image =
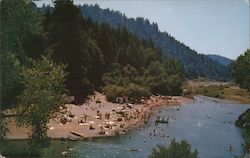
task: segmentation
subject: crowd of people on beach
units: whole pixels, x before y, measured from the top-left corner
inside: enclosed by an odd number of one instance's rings
[[[71,112],[66,116],[60,120],[61,124],[64,125],[68,123],[66,122],[72,122],[73,118],[75,120],[77,124],[82,126],[83,125],[88,126],[89,131],[90,130],[95,130],[99,125],[100,132],[99,130],[98,134],[102,135],[106,135],[106,131],[114,131],[115,134],[126,133],[126,131],[125,127],[128,127],[131,123],[135,124],[139,122],[139,121],[146,122],[149,116],[149,115],[146,111],[146,105],[142,106],[139,108],[130,103],[123,103],[122,106],[123,107],[119,106],[116,108],[114,107],[110,110],[109,111],[105,109],[104,105],[102,100],[94,95],[94,96],[80,107],[84,107],[86,113],[82,113],[82,115],[77,117],[74,116]],[[93,112],[90,114],[89,110]]]
[[[74,135],[75,139],[82,137],[86,138],[90,137],[109,136],[119,134],[126,134],[131,128],[138,127],[138,125],[146,124],[150,116],[152,108],[162,105],[168,105],[168,103],[177,103],[180,101],[180,97],[164,96],[152,96],[148,99],[142,98],[140,104],[131,103],[128,98],[118,98],[118,103],[107,102],[104,94],[96,92],[95,95],[89,97],[89,98],[83,105],[77,105],[69,104],[69,113],[63,117],[60,121],[60,125],[65,127],[59,127],[56,124],[54,129],[58,129],[63,128],[70,133],[66,137]],[[151,136],[158,135],[165,137],[167,137],[163,134],[159,134],[156,132],[152,131]],[[168,117],[167,119],[164,121],[168,121]]]

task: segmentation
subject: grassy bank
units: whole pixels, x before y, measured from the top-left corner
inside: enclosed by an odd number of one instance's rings
[[[250,93],[243,89],[241,89],[236,85],[233,83],[227,83],[223,82],[221,83],[217,82],[215,83],[211,81],[203,82],[196,82],[198,83],[191,81],[193,82],[187,82],[185,86],[184,87],[184,96],[188,97],[192,97],[195,95],[200,94],[205,96],[212,97],[216,98],[229,100],[236,101],[243,103],[249,104],[250,102]]]

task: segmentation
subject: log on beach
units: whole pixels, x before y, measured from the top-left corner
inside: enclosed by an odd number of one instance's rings
[[[79,137],[80,137],[84,138],[84,134],[80,133],[81,132],[71,131],[70,133]]]

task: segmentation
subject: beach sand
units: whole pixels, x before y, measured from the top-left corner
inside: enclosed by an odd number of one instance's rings
[[[49,129],[47,135],[53,139],[67,138],[74,139],[80,139],[97,137],[112,136],[118,134],[126,134],[130,130],[144,124],[148,119],[153,108],[160,106],[170,106],[179,105],[185,102],[191,101],[191,99],[186,98],[177,96],[173,97],[169,96],[153,96],[143,104],[119,104],[108,102],[107,103],[105,95],[104,95],[95,91],[95,95],[90,96],[90,100],[82,105],[75,105],[71,104],[67,105],[68,111],[72,114],[70,118],[69,113],[63,117],[67,119],[67,124],[62,124],[59,118],[55,119],[51,119],[48,125]],[[18,127],[13,119],[8,119],[8,125],[9,131],[6,136],[7,139],[26,139],[29,137],[30,131],[28,128]],[[89,129],[91,125],[94,129]],[[105,119],[105,114],[107,115]]]

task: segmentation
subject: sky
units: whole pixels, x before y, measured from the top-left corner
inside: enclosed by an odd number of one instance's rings
[[[174,37],[199,53],[206,54],[217,54],[234,60],[248,48],[250,48],[250,5],[248,0],[115,0],[74,0],[74,4],[97,4],[102,8],[109,8],[123,13],[130,18],[143,17],[149,19],[150,23],[155,22],[158,24],[160,31],[164,32],[165,31]],[[43,0],[36,2],[39,7],[44,3],[51,4],[51,0]]]

